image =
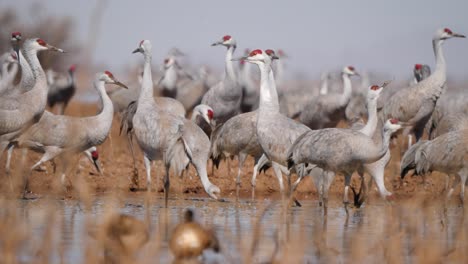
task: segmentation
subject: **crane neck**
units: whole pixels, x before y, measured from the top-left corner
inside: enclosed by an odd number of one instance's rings
[[[152,74],[151,65],[152,57],[150,53],[145,51],[144,56],[144,67],[143,71],[142,82],[139,99],[138,100],[139,102],[143,102],[149,100],[155,101],[153,99],[153,87]]]
[[[348,74],[344,73],[342,73],[343,85],[343,92],[340,99],[340,103],[342,106],[346,106],[350,99],[352,94],[352,86],[351,82],[350,77]]]
[[[227,50],[226,54],[225,63],[225,71],[226,77],[232,80],[236,80],[236,76],[232,59],[233,58],[233,54],[236,48],[234,45],[230,45]]]
[[[48,87],[46,76],[37,56],[38,50],[28,46],[28,42],[23,45],[22,52],[24,53],[25,59],[28,62],[35,80],[35,82],[31,90],[23,94],[22,93],[22,97],[29,98],[34,101],[34,106],[38,108],[34,110],[42,114],[45,109],[47,101]]]
[[[23,53],[20,49],[19,54],[19,61],[21,69],[21,78],[19,87],[24,91],[28,91],[33,88],[36,80],[34,75],[28,62],[23,55]]]
[[[99,116],[108,118],[110,115],[110,119],[112,120],[113,112],[113,104],[105,89],[105,82],[98,79],[94,81],[94,86],[96,90],[97,90],[99,95],[100,101],[102,107],[100,113],[97,115]]]
[[[278,97],[277,93],[273,70],[272,72],[270,64],[259,64],[260,74],[260,98],[259,111],[262,112],[266,111],[271,113],[272,112],[279,112],[279,106]]]
[[[446,62],[444,57],[443,52],[442,46],[444,42],[444,40],[438,39],[434,39],[432,43],[433,43],[433,48],[436,61],[436,67],[435,71],[438,72],[442,72],[445,76],[446,70]]]
[[[320,89],[320,95],[326,95],[328,92],[328,79],[326,76],[322,81]]]
[[[281,85],[283,84],[284,78],[284,64],[282,60],[281,59],[276,61],[276,79],[278,83],[279,86],[280,84],[280,88],[282,88]]]
[[[377,127],[378,122],[377,109],[377,98],[368,98],[367,103],[368,115],[368,119],[366,125],[361,129],[358,131],[369,137],[372,137]]]
[[[162,84],[165,89],[172,90],[176,88],[176,85],[178,77],[177,71],[175,65],[172,65],[166,69],[162,80]]]

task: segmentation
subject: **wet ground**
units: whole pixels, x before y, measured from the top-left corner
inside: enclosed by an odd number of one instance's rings
[[[432,247],[447,253],[468,248],[466,237],[460,238],[460,232],[467,232],[463,208],[454,204],[449,206],[445,216],[442,212],[441,207],[423,200],[417,203],[402,205],[375,204],[359,209],[352,209],[348,217],[339,201],[332,201],[326,217],[316,201],[308,200],[302,201],[302,207],[294,207],[283,211],[281,201],[264,199],[254,201],[242,199],[238,201],[230,200],[219,202],[203,198],[180,197],[170,200],[168,209],[162,208],[163,201],[153,197],[147,212],[145,205],[145,195],[134,195],[125,199],[109,198],[105,196],[95,197],[90,210],[85,210],[79,201],[41,198],[28,200],[8,200],[13,203],[20,218],[31,230],[29,237],[30,243],[20,251],[22,261],[27,264],[35,259],[35,250],[27,250],[41,242],[47,237],[47,230],[52,226],[54,239],[49,248],[51,263],[60,263],[62,259],[67,263],[85,263],[87,248],[95,242],[89,230],[89,224],[94,225],[100,222],[108,209],[135,216],[143,221],[149,213],[151,233],[150,241],[161,240],[158,247],[151,259],[160,263],[168,263],[172,260],[167,241],[174,226],[181,221],[182,212],[187,208],[194,208],[199,222],[214,228],[221,242],[223,257],[231,263],[242,263],[251,250],[255,232],[259,231],[257,247],[254,251],[254,261],[258,263],[272,259],[287,259],[294,263],[340,263],[356,260],[372,263],[389,258],[386,254],[398,254],[393,258],[408,263],[417,263],[421,258],[418,248],[428,250]],[[255,230],[258,218],[266,207],[265,215],[260,219],[259,230]],[[143,247],[140,254],[143,259],[150,249]],[[6,212],[0,208],[0,215]],[[445,260],[451,260],[446,256]]]

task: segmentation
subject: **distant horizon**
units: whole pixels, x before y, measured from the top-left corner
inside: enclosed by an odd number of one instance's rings
[[[452,1],[448,3],[439,1],[406,1],[400,0],[382,3],[370,0],[356,2],[332,1],[323,2],[303,1],[273,3],[269,1],[252,2],[244,0],[229,2],[209,0],[201,2],[175,0],[171,1],[106,1],[93,58],[95,65],[105,64],[120,71],[129,66],[137,65],[142,61],[130,54],[141,39],[150,39],[153,44],[153,62],[160,65],[169,48],[176,47],[188,54],[190,62],[196,65],[205,64],[219,69],[223,67],[225,48],[209,46],[226,34],[232,35],[238,42],[237,56],[241,56],[245,48],[282,48],[289,56],[286,62],[288,78],[301,74],[315,79],[321,72],[338,70],[345,65],[353,65],[360,71],[384,73],[400,79],[410,77],[413,65],[417,63],[428,64],[434,69],[435,62],[431,42],[432,36],[438,28],[448,27],[455,32],[468,35],[467,1]],[[73,20],[78,41],[86,46],[90,17],[96,5],[95,1],[70,1],[49,0],[40,2],[44,7],[47,14],[68,16]],[[468,71],[464,65],[468,60],[468,39],[452,39],[444,43],[444,52],[448,66],[448,76],[457,80],[468,80]],[[22,21],[28,23],[27,15],[35,1],[0,2],[0,8],[14,8]]]

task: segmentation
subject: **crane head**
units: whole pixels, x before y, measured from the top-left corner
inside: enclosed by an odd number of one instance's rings
[[[172,57],[167,57],[169,58],[165,58],[164,61],[164,68],[166,68],[166,69],[170,67],[175,64],[175,59]]]
[[[448,28],[442,28],[444,29],[439,29],[436,33],[434,37],[434,40],[444,40],[456,37],[459,38],[465,38],[465,36],[461,34],[455,33],[451,30]]]
[[[40,50],[49,50],[58,52],[62,53],[66,52],[64,50],[60,49],[49,44],[42,39],[38,38],[34,39],[31,40],[33,41],[28,43],[31,43],[33,49]]]
[[[269,56],[271,60],[275,60],[280,58],[275,54],[275,51],[271,49],[267,49],[266,51],[265,49],[265,53]]]
[[[72,64],[69,68],[69,72],[74,73],[76,70],[76,64]]]
[[[84,151],[84,153],[87,157],[93,164],[100,175],[102,175],[102,172],[99,160],[99,154],[97,148],[94,146]]]
[[[415,64],[413,72],[415,78],[417,82],[420,82],[430,76],[431,72],[430,66],[425,64]]]
[[[221,40],[217,41],[210,45],[212,46],[216,46],[220,45],[230,48],[228,47],[232,47],[230,46],[236,47],[236,42],[230,35],[226,35],[222,37]]]
[[[388,119],[384,126],[384,131],[389,131],[390,133],[394,133],[403,127],[403,122],[401,122],[397,119],[395,118],[392,118]]]
[[[141,40],[137,49],[136,49],[131,53],[150,53],[152,48],[151,42],[148,40]]]
[[[16,52],[17,56],[18,59],[19,57],[19,52],[20,44],[19,44],[22,39],[22,36],[20,32],[13,32],[11,35],[11,43],[15,52]],[[19,63],[19,58],[18,61]]]
[[[199,115],[204,119],[206,123],[213,127],[217,126],[216,125],[216,123],[214,119],[214,111],[210,106],[203,104],[199,104],[201,105],[197,105],[193,110],[193,114],[195,117]]]
[[[384,85],[381,86],[377,85],[373,85],[369,87],[368,95],[367,93],[368,100],[377,100],[379,97],[382,91],[383,91]]]
[[[128,89],[128,87],[119,81],[115,79],[114,75],[109,71],[105,71],[104,73],[100,74],[99,80],[104,82],[107,84],[114,84],[122,87],[126,89]]]
[[[345,74],[346,74],[350,76],[357,75],[355,76],[360,76],[358,72],[356,71],[355,67],[351,66],[346,66],[345,68],[344,66],[342,73]]]

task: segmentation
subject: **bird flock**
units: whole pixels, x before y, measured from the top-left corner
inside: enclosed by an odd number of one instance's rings
[[[343,202],[347,212],[351,177],[356,171],[361,177],[361,190],[354,202],[359,206],[363,203],[373,181],[383,199],[390,199],[394,196],[385,188],[384,171],[390,159],[390,142],[396,132],[403,129],[403,135],[408,137],[408,149],[401,161],[401,178],[414,169],[414,174],[423,175],[436,171],[458,176],[448,192],[447,199],[459,183],[461,187],[460,197],[463,202],[464,189],[468,175],[468,119],[467,96],[463,93],[447,92],[447,66],[443,53],[443,43],[449,39],[466,37],[445,28],[436,31],[432,39],[436,64],[433,73],[428,65],[414,64],[414,79],[407,86],[387,96],[382,96],[391,82],[387,81],[380,85],[370,84],[367,74],[360,74],[354,66],[344,66],[340,72],[342,91],[331,89],[332,74],[323,73],[321,87],[305,87],[293,92],[285,81],[283,60],[287,58],[284,52],[267,49],[245,50],[242,57],[236,57],[237,41],[228,34],[211,45],[226,48],[224,73],[219,81],[213,81],[213,76],[204,66],[196,73],[187,71],[179,61],[184,54],[176,49],[171,50],[164,61],[160,75],[153,79],[152,58],[153,50],[150,40],[141,40],[133,52],[144,59],[136,88],[129,89],[109,71],[97,72],[93,83],[101,102],[99,114],[87,117],[74,117],[65,115],[66,108],[76,89],[74,74],[77,66],[73,65],[64,73],[43,69],[38,58],[38,52],[66,52],[39,38],[24,38],[19,31],[11,34],[12,51],[1,55],[0,100],[0,154],[7,153],[5,170],[12,188],[10,170],[12,152],[15,148],[31,150],[43,154],[24,175],[22,190],[23,198],[29,192],[28,175],[47,161],[58,160],[62,165],[59,173],[63,184],[71,169],[70,157],[83,153],[94,163],[100,173],[97,147],[107,139],[115,115],[121,119],[120,133],[126,134],[133,159],[134,173],[130,188],[140,188],[133,141],[142,150],[146,176],[146,190],[152,190],[152,163],[160,160],[164,167],[163,183],[165,202],[167,208],[170,186],[170,175],[182,175],[192,163],[206,192],[212,199],[220,199],[221,191],[208,177],[209,159],[215,167],[222,161],[238,157],[237,191],[245,161],[250,155],[255,161],[251,183],[254,195],[256,177],[262,169],[271,167],[278,181],[279,190],[289,198],[305,176],[311,176],[319,194],[320,204],[327,208],[328,191],[337,173],[344,176]],[[360,77],[364,89],[353,89],[353,79]],[[153,96],[155,85],[161,90],[162,97]],[[365,172],[372,176],[369,184],[364,181]],[[106,89],[105,84],[112,84],[122,88]],[[57,115],[51,109],[56,105],[60,106]],[[295,182],[290,182],[293,172],[298,176]],[[287,188],[283,182],[283,173],[287,180]],[[348,127],[339,126],[344,120]],[[426,130],[428,140],[422,139]],[[192,113],[191,118],[186,118],[186,113]]]

